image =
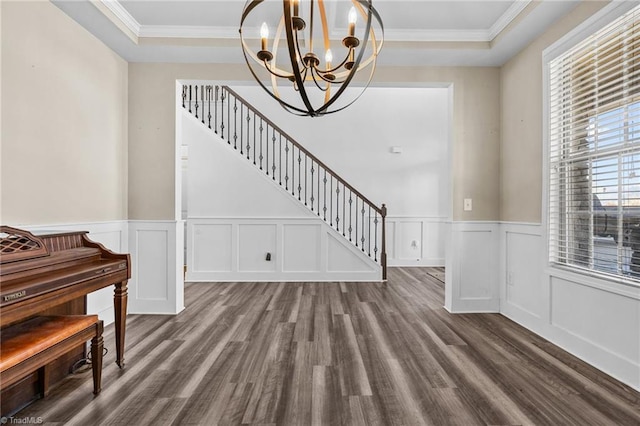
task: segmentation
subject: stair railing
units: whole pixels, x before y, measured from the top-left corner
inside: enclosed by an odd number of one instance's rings
[[[182,107],[218,135],[242,155],[334,229],[382,267],[383,280],[387,279],[386,226],[387,209],[384,203],[378,207],[330,168],[235,92],[227,86],[199,85],[182,85]]]

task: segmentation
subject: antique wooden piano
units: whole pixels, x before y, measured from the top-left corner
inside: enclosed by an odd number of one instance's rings
[[[57,315],[86,314],[86,295],[103,287],[114,286],[115,334],[116,362],[120,368],[124,368],[124,351],[127,299],[127,282],[131,275],[131,263],[129,254],[117,254],[90,240],[84,232],[50,232],[32,233],[3,225],[0,229],[0,327],[4,328],[38,315]],[[74,362],[83,358],[86,349],[82,346],[48,365],[43,372],[37,372],[3,391],[0,397],[2,401],[2,415],[12,412],[47,392],[48,386],[66,376]]]

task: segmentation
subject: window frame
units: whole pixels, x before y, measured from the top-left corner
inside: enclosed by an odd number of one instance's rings
[[[640,286],[638,279],[630,279],[622,275],[616,275],[572,265],[553,262],[551,258],[553,250],[552,241],[550,201],[551,187],[550,159],[551,147],[550,127],[551,113],[551,74],[550,65],[552,61],[563,55],[590,36],[597,32],[637,6],[638,2],[611,2],[543,51],[542,58],[542,88],[543,104],[542,119],[543,141],[542,152],[543,156],[542,167],[543,186],[542,201],[542,229],[544,238],[544,259],[545,271],[551,276],[563,276],[575,280],[577,276],[581,276],[581,281],[592,286],[609,290],[622,294],[635,295]]]

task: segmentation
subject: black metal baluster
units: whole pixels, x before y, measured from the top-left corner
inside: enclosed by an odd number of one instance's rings
[[[199,107],[198,100],[198,87],[199,86],[195,85],[195,117],[198,118],[198,111]]]
[[[291,182],[292,186],[291,187],[292,191],[292,195],[295,196],[295,158],[294,160],[295,154],[295,146],[292,142],[291,157],[291,167],[292,165],[291,173]]]
[[[339,212],[339,203],[340,189],[339,185],[340,181],[336,180],[336,230],[339,232],[340,217]]]
[[[279,134],[279,151],[278,149],[279,157],[278,173],[279,175],[279,184],[282,185],[282,134]]]
[[[371,205],[369,205],[368,208],[368,222],[367,220],[368,226],[368,234],[367,238],[368,242],[368,255],[371,256],[371,225]]]
[[[305,153],[305,162],[304,160],[305,166],[305,175],[304,188],[305,194],[304,201],[306,207],[307,205],[307,179],[308,175],[307,160],[307,153]]]
[[[288,172],[288,153],[289,151],[288,140],[285,140],[285,188],[288,192],[288,183],[289,179]]]
[[[244,110],[244,103],[241,103],[240,110],[240,152],[243,157],[244,155],[244,138],[243,140],[244,132],[243,120]]]
[[[222,139],[224,140],[224,131],[225,127],[224,118],[225,92],[224,87],[221,91],[221,105],[220,110],[221,108],[220,115],[221,115],[220,122],[221,120],[220,129],[220,134]]]
[[[213,87],[212,85],[208,85],[207,87],[207,91],[208,111],[208,128],[211,129],[211,120],[212,116],[211,111],[211,106]]]
[[[256,142],[257,138],[256,133],[256,129],[257,121],[255,111],[253,114],[253,164],[256,165],[256,151],[257,153],[256,146]]]
[[[301,152],[299,148],[298,153],[298,200],[301,201],[301,189],[302,191],[301,182],[302,182],[301,177],[301,161],[302,163]]]
[[[237,98],[234,97],[234,109],[233,107],[234,113],[234,118],[233,122],[234,126],[234,133],[233,137],[234,141],[234,149],[238,150],[237,149],[237,136],[238,138],[237,131],[237,109],[238,111],[237,104]]]
[[[317,199],[317,215],[320,216],[320,171],[320,166],[318,163],[317,184],[317,194],[318,192]]]
[[[357,248],[358,246],[358,197],[356,197],[355,202],[355,244]]]
[[[333,224],[333,196],[332,198],[333,190],[333,175],[330,175],[330,187],[329,191],[330,205],[330,225],[332,228]]]
[[[343,214],[342,216],[343,220],[342,229],[343,237],[346,236],[345,230],[346,216],[346,188],[343,182],[343,202],[342,200],[343,206]]]
[[[217,135],[218,133],[218,106],[219,90],[219,86],[215,85],[215,92],[214,113],[214,130]]]
[[[269,145],[269,125],[267,122],[266,133],[265,141],[266,159],[266,164],[265,168],[267,177],[269,174],[269,149],[268,151]]]
[[[260,121],[259,134],[260,134],[259,143],[260,152],[259,159],[259,167],[261,171],[263,169],[262,165],[264,157],[263,154],[263,129],[264,131],[263,124],[263,120],[261,117]]]
[[[374,261],[378,262],[377,261],[377,256],[378,248],[377,244],[378,232],[378,214],[376,210],[374,213]]]
[[[230,143],[230,130],[231,122],[230,117],[230,113],[231,97],[230,99],[231,94],[227,91],[227,140],[229,145]]]
[[[202,110],[201,115],[202,124],[206,123],[205,122],[205,97],[204,90],[205,86],[203,85],[201,85],[201,106]]]
[[[276,170],[276,163],[275,161],[276,157],[275,153],[276,153],[275,149],[276,137],[276,132],[275,128],[273,128],[272,135],[272,180],[276,181],[275,180]]]
[[[312,159],[311,164],[311,179],[310,177],[311,183],[311,195],[310,199],[311,205],[311,211],[314,211],[314,194],[313,190],[314,176],[315,169],[314,168],[314,162]]]
[[[185,85],[183,85],[182,88],[182,104],[183,108],[186,108],[187,87],[186,85]]]
[[[192,113],[192,85],[189,85],[189,113]]]
[[[353,204],[352,196],[352,192],[350,188],[349,207],[349,212],[350,210],[349,219],[349,226],[348,230],[349,236],[349,241],[352,241],[352,229],[353,231],[352,224],[352,202]]]
[[[246,125],[247,132],[246,130],[247,136],[247,142],[246,149],[247,159],[250,159],[250,151],[251,147],[250,142],[250,120],[251,122],[250,114],[250,110],[251,109],[247,108],[247,114],[246,118],[247,126]]]
[[[364,253],[365,249],[365,214],[364,199],[362,202],[362,211],[361,209],[362,217],[362,227],[361,244],[361,248]]]
[[[326,175],[327,175],[326,169],[324,170],[323,185],[323,194],[324,192],[323,201],[323,217],[326,222],[327,203],[326,202],[326,187],[327,179]]]

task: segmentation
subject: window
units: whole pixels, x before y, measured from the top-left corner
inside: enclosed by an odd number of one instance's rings
[[[615,276],[625,281],[640,283],[640,9],[636,8],[549,62],[549,190],[548,211],[550,262],[602,275]]]

